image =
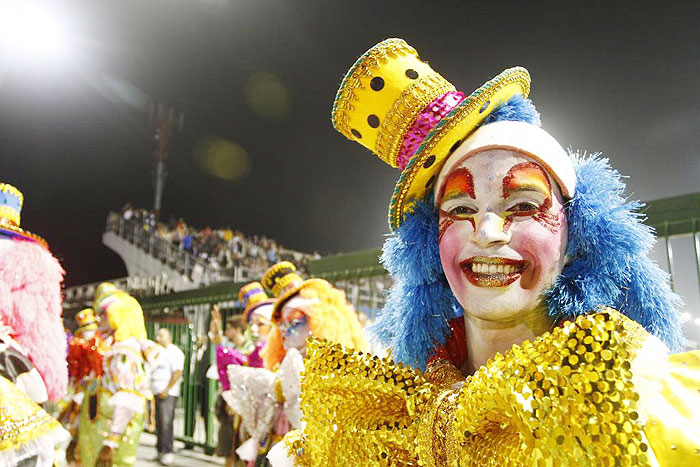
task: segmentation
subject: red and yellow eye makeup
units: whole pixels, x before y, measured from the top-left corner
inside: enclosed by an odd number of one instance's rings
[[[505,219],[503,228],[505,232],[510,227],[514,216],[530,216],[550,231],[556,231],[560,225],[560,221],[559,216],[549,212],[552,206],[552,191],[550,182],[542,167],[533,162],[529,161],[514,165],[503,179],[503,195],[504,199],[508,198],[514,193],[521,191],[533,191],[542,194],[545,198],[538,209],[526,210],[521,210],[509,212]]]
[[[448,175],[440,192],[440,203],[453,199],[465,196],[468,196],[474,199],[476,198],[474,188],[473,177],[470,171],[465,168],[458,168]]]
[[[448,175],[441,189],[439,197],[441,206],[445,202],[455,199],[467,197],[476,199],[473,181],[473,177],[470,171],[465,168],[458,168]],[[441,209],[440,212],[439,231],[439,235],[438,239],[441,240],[444,233],[456,220],[467,220],[471,222],[473,228],[475,228],[474,214],[458,214],[454,215]]]
[[[548,177],[540,166],[533,162],[528,161],[516,165],[511,168],[503,180],[503,196],[505,200],[513,193],[519,191],[537,191],[544,195],[547,199],[551,199],[552,194],[551,187]]]

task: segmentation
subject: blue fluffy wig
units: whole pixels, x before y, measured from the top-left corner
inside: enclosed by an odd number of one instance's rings
[[[567,203],[568,233],[567,255],[571,259],[545,297],[550,315],[555,320],[568,319],[583,314],[595,312],[605,306],[613,307],[639,323],[665,343],[673,351],[681,351],[684,345],[679,309],[682,301],[671,290],[667,274],[646,256],[655,242],[650,227],[643,224],[639,210],[642,204],[624,199],[624,184],[619,173],[610,167],[607,160],[596,155],[589,156],[573,154],[572,158],[577,178],[576,193]],[[443,344],[450,333],[449,320],[462,315],[461,308],[449,287],[440,262],[438,242],[438,214],[433,205],[432,195],[428,194],[425,199],[421,200],[396,231],[389,235],[384,245],[381,260],[395,281],[383,310],[372,330],[382,343],[390,349],[394,360],[422,369],[438,344]],[[530,100],[515,97],[499,107],[487,119],[484,124],[505,120],[516,120],[539,125],[539,115]]]

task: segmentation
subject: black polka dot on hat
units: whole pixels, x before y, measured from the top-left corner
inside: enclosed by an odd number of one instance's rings
[[[455,151],[459,146],[462,142],[461,140],[457,140],[451,147],[449,152],[451,153]]]
[[[413,79],[417,79],[419,75],[418,74],[415,70],[411,69],[407,69],[405,73],[408,78]]]
[[[427,182],[425,186],[426,188],[430,188],[433,184],[434,183],[436,178],[436,174],[435,174],[430,177],[430,178]]]
[[[370,82],[370,87],[375,91],[379,91],[383,88],[385,83],[383,78],[378,76],[373,78]]]
[[[357,130],[355,129],[351,129],[351,132],[356,138],[361,139],[362,137],[361,133]]]
[[[436,159],[436,155],[432,155],[428,157],[423,164],[423,167],[427,169],[428,168],[431,166],[432,166]]]
[[[368,125],[373,128],[377,128],[379,126],[380,122],[379,118],[375,115],[374,114],[370,114],[367,118]]]
[[[482,113],[488,108],[490,104],[490,100],[487,100],[481,107],[479,112]]]

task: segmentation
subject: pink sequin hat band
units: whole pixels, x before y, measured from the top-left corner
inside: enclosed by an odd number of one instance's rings
[[[465,93],[458,91],[450,91],[437,98],[425,107],[405,134],[403,140],[397,159],[397,164],[400,169],[404,170],[415,153],[433,128],[453,109],[466,98]]]

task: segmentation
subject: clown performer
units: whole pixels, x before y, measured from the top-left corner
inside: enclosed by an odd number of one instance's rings
[[[97,321],[92,308],[85,308],[77,313],[75,317],[78,326],[68,345],[68,354],[67,358],[70,380],[70,385],[68,393],[70,400],[59,418],[71,433],[73,439],[67,450],[66,458],[73,461],[77,439],[79,415],[83,400],[85,387],[96,378],[101,378],[103,371],[104,342],[101,336],[97,331],[98,327]]]
[[[525,68],[509,68],[469,95],[457,91],[401,39],[389,39],[373,47],[352,66],[338,92],[332,114],[334,126],[345,136],[371,149],[384,161],[402,170],[389,210],[391,235],[385,242],[382,261],[396,280],[375,329],[394,359],[378,359],[320,341],[309,343],[301,405],[307,425],[301,438],[286,440],[287,453],[297,465],[658,465],[679,466],[700,464],[700,352],[669,354],[683,349],[678,297],[671,292],[667,275],[646,256],[655,238],[641,222],[638,203],[626,201],[620,175],[604,159],[567,153],[552,136],[539,127],[539,113],[527,98],[531,79]]]
[[[235,366],[228,367],[231,390],[223,396],[230,401],[235,412],[241,415],[244,428],[250,433],[250,439],[237,450],[240,457],[251,462],[255,459],[255,465],[267,465],[266,454],[269,448],[292,428],[301,429],[301,413],[299,409],[300,374],[303,369],[302,356],[306,354],[306,341],[312,335],[362,351],[367,348],[357,316],[353,308],[347,304],[344,293],[332,287],[327,281],[320,279],[303,280],[292,263],[284,261],[271,266],[263,276],[262,283],[275,297],[271,318],[274,326],[269,334],[263,355],[267,369],[257,369]]]
[[[0,183],[0,375],[3,379],[0,390],[3,399],[0,410],[0,465],[12,465],[20,461],[50,465],[54,458],[54,444],[68,437],[68,433],[35,404],[58,400],[65,393],[68,377],[65,359],[66,341],[61,317],[62,311],[60,290],[64,272],[59,263],[49,250],[44,239],[20,227],[20,215],[24,198],[18,189],[8,184]],[[12,407],[13,401],[17,402],[17,411]]]
[[[244,307],[243,314],[229,316],[224,337],[227,339],[216,348],[216,370],[222,391],[225,393],[231,389],[227,369],[231,365],[239,365],[251,367],[262,367],[263,363],[260,353],[265,344],[265,340],[270,328],[273,299],[269,299],[260,282],[252,282],[240,288],[237,301]],[[216,454],[225,458],[226,467],[235,465],[237,457],[235,450],[241,445],[240,417],[219,393],[215,405],[215,411],[219,424],[218,440]],[[218,307],[213,307],[210,334],[216,338],[219,334],[221,316]],[[248,325],[246,331],[242,332],[244,324]],[[209,375],[213,377],[213,371]]]
[[[272,294],[275,300],[272,312],[272,320],[275,325],[268,336],[267,344],[262,352],[266,368],[273,369],[280,364],[288,350],[295,347],[302,356],[306,356],[306,342],[309,337],[314,336],[362,351],[366,350],[367,346],[357,315],[352,306],[347,303],[345,294],[323,279],[315,278],[303,280],[292,262],[282,261],[270,267],[263,276],[262,283]]]
[[[80,461],[85,466],[125,466],[134,465],[139,438],[142,431],[146,401],[152,398],[148,382],[149,365],[157,359],[160,347],[147,339],[142,309],[137,301],[127,293],[118,289],[115,285],[107,282],[97,287],[93,309],[97,310],[100,321],[99,331],[104,337],[103,373],[101,378],[94,379],[86,386],[80,415],[78,445]]]

